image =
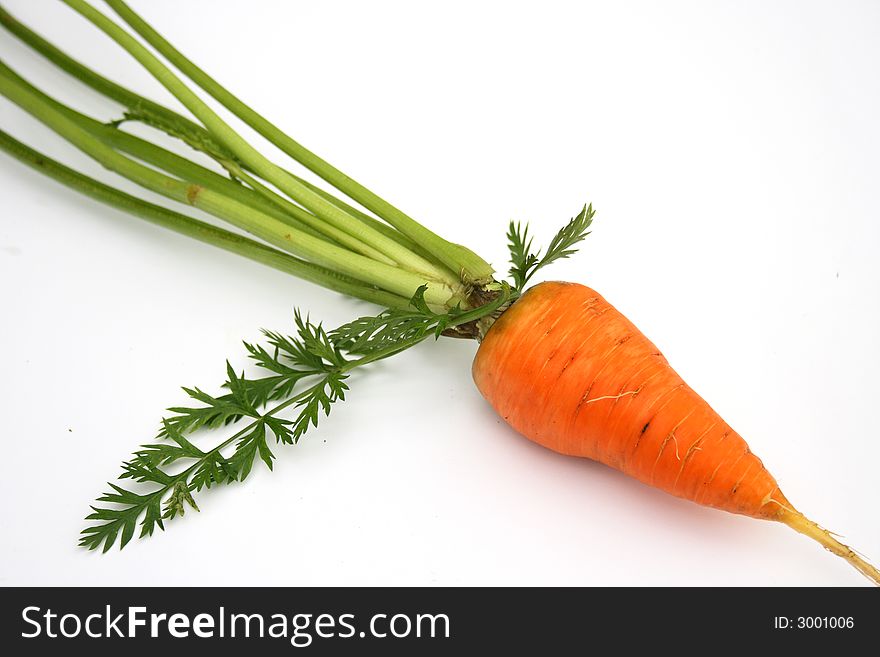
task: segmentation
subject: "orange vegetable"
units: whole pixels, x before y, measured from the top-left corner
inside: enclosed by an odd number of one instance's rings
[[[758,457],[752,453],[745,441],[675,372],[657,348],[632,323],[595,291],[579,284],[548,282],[531,288],[489,328],[473,362],[473,377],[481,393],[507,422],[525,437],[562,454],[594,459],[671,494],[702,504],[755,518],[782,522],[811,537],[880,585],[880,571],[795,509]]]

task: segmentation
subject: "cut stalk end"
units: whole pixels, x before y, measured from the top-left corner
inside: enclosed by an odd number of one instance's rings
[[[851,565],[876,585],[880,586],[880,570],[861,557],[852,549],[835,538],[832,533],[807,518],[799,512],[786,510],[778,519],[796,531],[815,540],[829,551],[844,559]]]

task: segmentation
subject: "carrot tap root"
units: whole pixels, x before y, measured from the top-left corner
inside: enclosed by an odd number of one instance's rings
[[[531,440],[563,454],[594,459],[661,490],[696,503],[758,519],[783,522],[843,558],[864,575],[880,585],[880,572],[847,546],[793,508],[766,467],[744,440],[677,374],[657,348],[626,317],[592,289],[578,284],[550,282],[534,286],[498,318],[484,337],[473,364],[474,379],[483,396],[512,427]]]
[[[827,550],[844,559],[857,570],[876,584],[880,586],[880,571],[866,560],[856,553],[853,549],[836,539],[832,533],[807,518],[799,512],[785,508],[777,519],[798,532],[815,540]]]

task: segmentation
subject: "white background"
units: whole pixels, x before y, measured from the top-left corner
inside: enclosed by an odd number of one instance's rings
[[[593,231],[578,257],[554,267],[550,276],[587,283],[602,292],[658,344],[676,368],[751,444],[797,507],[876,560],[880,559],[877,402],[880,397],[877,182],[880,177],[880,4],[867,2],[487,3],[338,3],[141,1],[132,4],[177,46],[290,134],[448,238],[468,244],[504,271],[507,220],[529,220],[543,242],[587,200],[598,209]],[[102,557],[75,547],[83,516],[132,449],[152,438],[163,408],[185,401],[180,384],[218,390],[226,359],[245,367],[240,339],[258,340],[260,327],[289,330],[295,305],[333,326],[372,308],[139,221],[83,198],[2,155],[0,246],[3,448],[0,584],[557,585],[866,585],[844,562],[785,527],[705,509],[648,488],[601,465],[556,455],[522,439],[498,420],[471,383],[469,366],[477,345],[455,340],[426,345],[353,377],[350,399],[295,447],[281,448],[272,475],[259,465],[248,482],[200,496],[201,513],[171,522],[167,532]],[[99,71],[176,107],[164,91],[103,35],[57,2],[9,1],[11,12]],[[0,57],[44,89],[105,120],[122,110],[60,73],[3,32]],[[84,170],[130,190],[2,98],[2,129]]]

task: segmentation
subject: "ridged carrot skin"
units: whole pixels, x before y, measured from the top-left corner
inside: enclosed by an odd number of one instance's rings
[[[500,415],[523,436],[560,453],[597,460],[671,494],[702,504],[755,518],[780,521],[813,538],[849,562],[867,576],[880,583],[879,571],[794,509],[760,459],[752,453],[745,441],[674,371],[660,351],[629,320],[595,291],[579,284],[550,282],[532,287],[491,326],[484,338],[473,363],[473,376],[478,389]]]

